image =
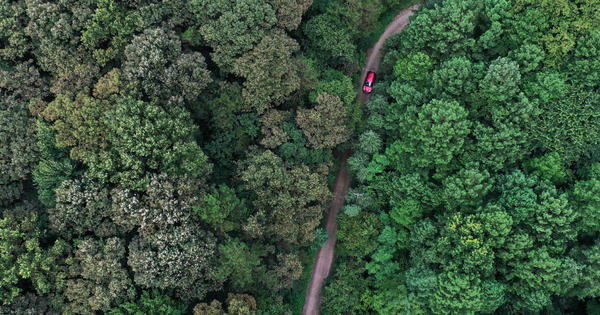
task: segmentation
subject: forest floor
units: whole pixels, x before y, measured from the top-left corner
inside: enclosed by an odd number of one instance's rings
[[[336,218],[337,214],[344,203],[344,198],[350,186],[350,178],[346,170],[345,164],[350,152],[346,151],[339,156],[339,169],[335,180],[334,189],[334,199],[331,203],[326,223],[326,229],[329,235],[329,239],[317,253],[313,267],[312,274],[306,293],[305,303],[302,313],[304,315],[310,315],[319,314],[319,306],[321,298],[321,291],[324,285],[326,279],[330,273],[334,256],[334,249],[336,241]],[[381,57],[380,52],[386,39],[390,36],[403,30],[409,22],[409,18],[420,5],[415,5],[401,11],[387,27],[373,48],[368,50],[365,65],[362,71],[360,83],[364,81],[367,71],[377,71]],[[362,103],[366,103],[371,96],[359,90],[358,98]]]

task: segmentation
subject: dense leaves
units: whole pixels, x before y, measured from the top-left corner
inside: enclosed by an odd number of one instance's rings
[[[307,243],[313,240],[314,236],[313,232],[319,223],[325,204],[329,197],[329,192],[322,176],[315,172],[311,172],[307,166],[301,165],[288,164],[269,150],[262,153],[254,155],[241,166],[240,173],[245,188],[255,191],[257,196],[255,203],[259,211],[251,217],[251,222],[263,215],[267,220],[262,227],[248,226],[248,232],[255,237],[264,237],[275,236],[279,239],[294,243]]]
[[[386,52],[378,75],[383,81],[366,106],[366,121],[354,145],[355,153],[347,162],[357,181],[346,197],[347,203],[339,217],[337,253],[342,257],[337,271],[349,274],[341,280],[339,274],[326,285],[323,312],[340,313],[367,313],[363,309],[381,314],[490,314],[583,313],[586,299],[597,300],[598,292],[591,283],[597,280],[596,248],[599,228],[598,203],[597,82],[595,66],[598,5],[590,1],[492,1],[447,0],[429,2],[414,16],[406,30],[386,41]],[[360,285],[349,286],[355,273],[364,271],[361,284],[367,286],[358,297]]]
[[[357,101],[358,79],[365,55],[400,8],[413,1],[383,0],[126,0],[73,1],[19,0],[0,2],[0,314],[299,314],[315,253],[331,236],[321,226],[338,168],[333,151],[347,151],[352,184],[337,219],[335,267],[323,291],[322,314],[589,314],[599,309],[600,163],[598,97],[600,82],[600,10],[596,0],[427,0],[402,33],[391,36],[385,43],[377,74],[378,80],[367,105]]]

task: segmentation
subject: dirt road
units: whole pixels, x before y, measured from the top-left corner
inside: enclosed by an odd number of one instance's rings
[[[377,71],[381,57],[381,49],[386,39],[390,36],[401,31],[408,25],[410,16],[418,9],[419,5],[415,5],[403,10],[402,10],[386,28],[384,32],[376,43],[373,48],[367,51],[367,56],[365,65],[362,71],[360,83],[364,82],[368,70]],[[358,98],[362,103],[366,103],[370,99],[370,94],[366,94],[359,90]]]
[[[334,256],[334,249],[336,241],[336,218],[337,214],[344,203],[344,197],[349,189],[350,179],[345,168],[346,161],[348,157],[348,151],[339,158],[340,166],[335,180],[334,191],[335,197],[331,204],[328,215],[326,225],[326,229],[330,237],[324,246],[320,249],[316,255],[311,277],[306,294],[305,302],[302,314],[307,315],[319,314],[319,307],[321,295],[321,291],[325,283],[325,279],[329,276]],[[368,70],[377,70],[380,59],[380,51],[386,39],[393,34],[402,31],[409,21],[409,16],[413,14],[419,5],[415,5],[400,12],[387,27],[373,48],[367,52],[366,64],[362,71],[361,82],[363,82]],[[366,103],[370,96],[359,91],[359,99],[362,103]]]

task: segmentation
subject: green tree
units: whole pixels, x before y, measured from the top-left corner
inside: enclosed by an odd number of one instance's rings
[[[223,280],[218,278],[217,259],[217,247],[216,240],[212,233],[204,231],[197,225],[190,222],[181,226],[173,226],[159,230],[148,236],[135,236],[129,244],[127,262],[133,273],[135,283],[140,286],[172,291],[184,301],[190,301],[194,299],[202,299],[207,293],[220,290],[222,286]]]
[[[572,201],[575,208],[579,213],[580,223],[577,225],[582,232],[587,233],[594,233],[600,230],[600,200],[597,193],[600,189],[599,170],[600,172],[599,165],[595,164],[588,168],[588,173],[586,177],[580,181],[576,181],[572,187]]]
[[[486,195],[491,191],[494,181],[487,169],[482,169],[477,163],[473,164],[468,164],[462,169],[455,174],[445,178],[443,181],[443,199],[447,209],[460,209],[464,207],[477,207],[482,203]]]
[[[362,151],[367,152],[365,153],[371,154],[378,153],[382,146],[382,142],[380,136],[372,130],[369,130],[362,133],[359,138],[358,148]]]
[[[472,93],[477,89],[475,77],[477,68],[468,58],[462,57],[454,57],[441,63],[438,69],[433,71],[432,84],[432,93],[438,97],[447,96],[460,99]],[[425,73],[430,72],[426,69]]]
[[[282,32],[273,32],[269,35],[262,38],[251,51],[236,59],[233,69],[234,73],[245,78],[243,93],[244,101],[248,108],[257,111],[261,113],[270,108],[283,103],[287,97],[300,88],[300,79],[299,74],[300,64],[300,60],[294,57],[294,53],[299,50],[299,46],[297,42]]]
[[[66,282],[64,294],[67,301],[66,311],[81,314],[92,314],[98,311],[107,311],[112,307],[135,297],[135,289],[126,269],[122,262],[125,258],[126,250],[124,240],[114,237],[106,239],[99,239],[87,238],[79,240],[73,256],[66,260],[69,267],[69,278]]]
[[[103,66],[113,60],[122,58],[125,46],[132,36],[136,28],[137,16],[127,9],[126,5],[113,0],[102,0],[97,2],[94,12],[86,22],[82,33],[81,42],[87,47],[93,50],[93,54],[99,65]]]
[[[421,13],[414,17],[411,21],[411,25],[399,35],[395,38],[391,38],[387,45],[398,47],[399,51],[403,52],[408,51],[422,51],[434,59],[438,60],[447,55],[466,55],[471,53],[474,49],[476,43],[474,37],[477,27],[478,17],[481,13],[483,4],[481,1],[472,1],[453,0],[451,1],[446,1],[441,5],[436,5],[432,8],[424,8]]]
[[[277,25],[290,31],[295,30],[299,27],[302,19],[302,16],[311,5],[314,0],[273,0],[268,2],[270,2],[272,6],[277,7],[277,13],[276,11],[277,21]]]
[[[32,288],[39,295],[49,294],[53,296],[59,294],[64,288],[64,283],[66,276],[66,269],[64,265],[64,256],[69,253],[70,248],[64,241],[58,240],[46,248],[47,241],[45,231],[41,229],[41,221],[39,217],[39,211],[36,204],[25,200],[10,209],[3,210],[0,222],[0,270],[0,303],[5,304],[11,304],[14,298],[18,296],[23,290],[20,282],[26,279],[30,281]]]
[[[86,178],[82,180],[76,179],[63,181],[56,191],[56,205],[48,210],[48,215],[51,229],[66,239],[70,239],[92,233],[101,237],[107,237],[117,234],[118,231],[115,225],[111,220],[112,212],[109,193],[107,189],[93,182]]]
[[[598,104],[600,99],[597,93],[583,91],[576,88],[571,88],[566,97],[554,99],[542,106],[542,113],[537,120],[534,131],[537,140],[541,146],[549,151],[555,151],[568,163],[575,161],[583,155],[588,155],[591,147],[598,144],[597,137],[598,133],[600,133],[597,121],[600,116],[597,107],[593,104]]]
[[[309,40],[310,49],[315,53],[318,60],[327,60],[345,62],[351,62],[355,57],[356,46],[353,42],[349,28],[341,22],[339,18],[330,14],[320,14],[309,19],[303,26],[303,31]]]
[[[213,189],[212,192],[204,196],[200,206],[194,207],[194,211],[200,216],[201,220],[210,225],[213,229],[222,233],[231,231],[239,224],[235,224],[244,220],[247,216],[247,209],[246,207],[245,200],[237,198],[235,190],[224,185],[220,185]]]
[[[0,32],[1,36],[0,39],[4,44],[2,48],[0,48],[0,58],[7,60],[14,60],[22,58],[32,47],[32,44],[25,30],[27,20],[26,17],[26,3],[22,1],[12,3],[4,2],[0,8]]]
[[[129,231],[136,228],[138,233],[143,236],[149,236],[158,231],[182,224],[191,224],[196,217],[193,212],[194,205],[198,204],[203,192],[203,182],[184,176],[172,176],[162,173],[157,175],[153,173],[150,177],[150,181],[143,192],[120,188],[116,188],[111,191],[112,207],[110,214],[112,219],[123,231]]]
[[[345,127],[346,110],[339,97],[330,95],[324,92],[316,98],[317,105],[312,109],[299,109],[297,113],[296,121],[312,146],[317,149],[324,148],[332,148],[348,140],[351,132]]]
[[[339,242],[338,250],[341,255],[362,258],[372,253],[377,247],[376,239],[379,234],[382,224],[374,214],[367,212],[362,212],[355,216],[351,217],[346,215],[340,215],[338,222],[339,225],[336,231],[336,236]]]
[[[71,147],[71,158],[84,161],[88,161],[101,150],[106,148],[106,139],[107,127],[103,119],[105,112],[109,110],[111,105],[108,101],[98,100],[88,96],[83,92],[74,96],[69,94],[63,95],[59,94],[45,109],[41,114],[47,121],[52,122],[52,127],[56,132],[56,141],[59,146],[64,147]]]
[[[597,286],[595,285],[600,278],[600,259],[599,250],[600,244],[596,240],[592,246],[581,246],[574,248],[570,255],[572,257],[579,263],[582,269],[581,270],[580,278],[577,284],[570,293],[581,299],[589,297],[597,297],[600,293]]]
[[[314,103],[321,94],[326,93],[333,96],[338,96],[343,101],[346,106],[350,106],[356,100],[357,93],[352,82],[352,79],[348,76],[339,71],[327,68],[319,77],[319,80],[315,83],[312,90],[309,95],[310,100]]]
[[[254,282],[253,275],[253,269],[257,267],[261,264],[261,260],[257,256],[257,252],[253,252],[245,243],[235,239],[219,246],[220,259],[221,263],[219,269],[219,278],[230,280],[233,287],[237,290],[244,291]]]
[[[0,305],[0,314],[53,314],[53,309],[49,306],[49,302],[46,298],[38,296],[32,293],[25,293],[27,294],[20,295],[13,299],[13,302],[9,305]]]
[[[574,52],[575,62],[568,68],[572,68],[572,77],[576,78],[579,83],[585,85],[589,88],[598,88],[600,78],[598,73],[600,72],[600,63],[599,59],[600,51],[600,30],[593,30],[579,38]]]
[[[105,115],[105,123],[108,129],[107,140],[109,146],[88,163],[90,176],[104,182],[119,183],[122,187],[141,190],[150,182],[150,172],[164,171],[168,174],[176,175],[185,173],[193,178],[201,178],[210,172],[210,165],[208,159],[194,139],[194,135],[197,129],[192,122],[189,113],[184,109],[177,107],[167,110],[160,106],[128,98],[118,100],[115,108]]]
[[[355,263],[344,262],[337,266],[331,280],[327,283],[323,290],[322,301],[320,309],[323,314],[350,314],[358,308],[361,295],[367,288],[368,281],[364,280],[361,275],[364,269]]]
[[[174,32],[161,28],[145,30],[143,34],[137,35],[125,49],[125,60],[123,66],[124,77],[130,82],[138,86],[151,101],[156,99],[175,105],[180,104],[182,100],[190,102],[196,100],[202,90],[212,81],[210,73],[207,69],[204,57],[199,53],[182,53],[181,42]]]
[[[226,301],[227,305],[226,310],[223,309],[222,303],[217,300],[213,300],[210,304],[204,303],[200,303],[195,306],[193,310],[195,315],[252,315],[256,314],[257,303],[253,296],[246,294],[236,294],[228,293],[228,297]]]
[[[494,103],[500,102],[500,103],[508,101],[515,97],[520,90],[519,87],[521,79],[521,75],[519,71],[519,66],[516,62],[504,57],[505,58],[499,58],[491,62],[484,78],[479,82],[480,93],[483,98],[489,102]]]
[[[169,296],[161,294],[158,290],[155,289],[151,291],[144,291],[137,301],[133,302],[123,303],[120,307],[111,309],[107,314],[114,315],[135,315],[139,314],[156,315],[167,314],[180,315],[187,314],[187,306],[170,298]]]
[[[8,205],[14,201],[19,199],[23,191],[23,185],[22,181],[26,180],[31,173],[38,159],[38,151],[35,142],[36,135],[35,120],[30,116],[24,103],[16,101],[12,98],[4,98],[0,103],[0,167],[3,171],[0,174],[0,206]]]
[[[231,72],[233,69],[234,60],[247,53],[255,47],[277,23],[276,9],[267,2],[256,0],[248,0],[236,1],[221,0],[202,3],[198,10],[199,14],[207,16],[207,18],[200,27],[199,31],[203,38],[214,51],[211,54],[212,60],[219,66],[222,71]]]
[[[524,168],[543,180],[548,180],[556,185],[565,183],[569,176],[568,170],[564,167],[564,163],[557,152],[551,152],[538,157],[536,157],[524,163]]]
[[[50,126],[45,123],[41,120],[37,120],[37,145],[40,152],[40,159],[33,172],[33,180],[36,185],[39,201],[48,208],[54,207],[55,203],[55,191],[63,181],[73,177],[78,173],[76,169],[76,163],[69,158],[69,151],[64,148],[59,148],[56,143],[55,136]]]
[[[325,182],[325,176],[310,170],[306,165],[290,165],[268,150],[261,153],[252,155],[249,159],[240,165],[239,173],[246,189],[254,192],[257,198],[254,202],[255,209],[264,209],[269,220],[265,236],[272,235],[279,239],[298,244],[305,244],[311,242],[314,237],[314,230],[319,225],[327,200],[331,197]],[[258,213],[251,216],[249,220],[256,220]]]
[[[417,83],[418,86],[429,86],[431,78],[431,72],[434,68],[435,64],[433,60],[429,56],[422,52],[413,52],[396,61],[393,70],[394,77],[398,78],[405,82],[410,82]]]
[[[468,274],[463,274],[456,272],[449,272],[438,275],[438,288],[434,294],[430,303],[432,311],[437,314],[451,314],[455,313],[468,314],[474,314],[482,312],[486,313],[495,311],[504,301],[504,288],[501,283],[493,280],[483,281]]]
[[[410,163],[412,167],[421,168],[428,168],[443,167],[449,164],[455,156],[461,153],[461,149],[470,130],[472,123],[467,119],[468,112],[456,101],[439,100],[435,99],[419,108],[412,106],[408,107],[404,117],[405,134],[402,140],[396,141],[386,152],[391,163],[396,169],[401,169],[401,165],[405,165],[408,155],[412,156]]]

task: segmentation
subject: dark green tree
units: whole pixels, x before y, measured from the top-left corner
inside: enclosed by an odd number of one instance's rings
[[[111,309],[107,314],[114,315],[135,315],[140,314],[157,315],[166,314],[181,315],[186,314],[187,309],[186,305],[170,298],[169,296],[161,294],[158,290],[155,289],[151,291],[144,291],[137,301],[125,303],[116,308]]]

